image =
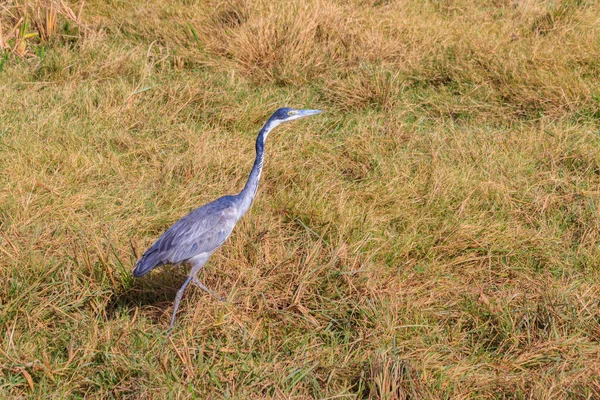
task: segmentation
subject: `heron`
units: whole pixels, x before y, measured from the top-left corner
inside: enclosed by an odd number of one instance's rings
[[[223,302],[223,299],[208,288],[198,279],[198,273],[205,265],[214,251],[222,245],[231,234],[236,224],[240,219],[250,208],[256,195],[265,157],[265,142],[270,132],[280,124],[321,113],[321,110],[297,109],[283,107],[274,112],[259,132],[256,141],[256,158],[244,188],[237,195],[226,195],[195,209],[180,219],[164,232],[160,237],[137,261],[133,270],[133,276],[137,278],[144,276],[156,267],[166,264],[178,265],[183,264],[189,264],[191,269],[189,274],[175,296],[174,308],[170,323],[170,330],[174,325],[179,305],[185,290],[190,282]]]

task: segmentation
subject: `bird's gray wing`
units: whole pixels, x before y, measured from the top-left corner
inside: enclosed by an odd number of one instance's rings
[[[156,266],[169,263],[178,264],[196,255],[204,253],[211,253],[225,241],[232,231],[238,219],[238,210],[234,203],[226,198],[220,198],[189,213],[174,224],[150,247],[138,261],[133,272],[135,277],[144,275]]]

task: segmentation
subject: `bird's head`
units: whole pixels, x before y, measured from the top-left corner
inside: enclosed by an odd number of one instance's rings
[[[279,124],[290,121],[309,116],[318,114],[322,112],[321,110],[298,109],[290,108],[280,108],[270,117],[269,121]]]
[[[283,123],[298,119],[309,116],[318,114],[322,112],[321,110],[310,110],[302,109],[284,108],[280,108],[272,114],[272,115],[264,126],[259,137],[260,140],[265,141],[270,131],[279,125]]]

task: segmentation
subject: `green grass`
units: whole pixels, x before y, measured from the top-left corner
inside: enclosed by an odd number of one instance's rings
[[[28,35],[45,26],[47,3],[8,3],[0,20],[6,47],[0,55],[0,377],[0,398],[484,398],[600,398],[600,19],[597,1],[319,1],[137,1],[58,5],[56,28],[43,35]],[[130,275],[135,260],[167,227],[194,207],[242,188],[253,161],[255,135],[271,112],[283,105],[327,110],[325,114],[281,127],[268,138],[266,166],[255,204],[203,271],[202,281],[229,299],[224,305],[194,287],[185,294],[174,333],[166,335],[175,295],[188,269],[166,266],[137,281]],[[6,36],[24,15],[29,24],[19,51],[19,36]]]

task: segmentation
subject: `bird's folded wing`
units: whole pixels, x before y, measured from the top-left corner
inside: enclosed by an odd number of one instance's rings
[[[171,263],[176,264],[202,253],[211,253],[225,241],[232,231],[238,218],[237,208],[230,202],[212,202],[189,213],[174,224],[151,246],[138,262],[142,262],[146,258],[151,258],[156,265]]]

